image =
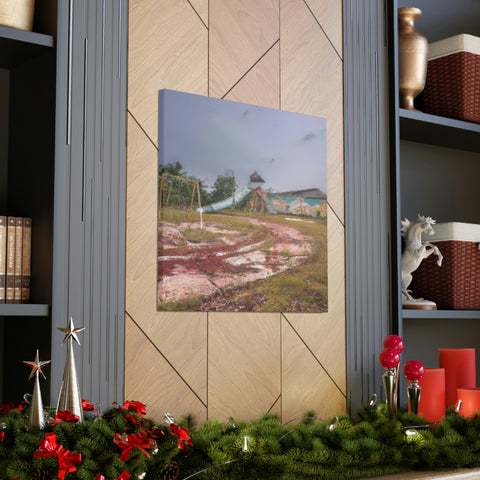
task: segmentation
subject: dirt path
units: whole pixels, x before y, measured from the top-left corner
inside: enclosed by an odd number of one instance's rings
[[[219,235],[214,241],[200,243],[188,242],[185,235],[187,229],[200,228],[199,224],[186,223],[176,224],[164,224],[160,226],[162,251],[158,258],[160,276],[158,284],[158,297],[161,302],[170,301],[178,301],[192,295],[208,296],[227,288],[244,285],[249,282],[265,278],[294,267],[306,261],[312,253],[311,237],[303,234],[294,228],[243,216],[241,220],[261,227],[261,231],[253,228],[251,234],[228,228],[221,224],[221,216],[218,222],[205,222],[205,230]]]

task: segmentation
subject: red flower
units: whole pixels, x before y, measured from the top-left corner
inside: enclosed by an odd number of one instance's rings
[[[64,421],[72,423],[80,421],[80,417],[71,413],[68,409],[64,411],[59,411],[56,415],[54,421],[53,423],[52,421],[52,425],[56,425],[56,424],[61,422]]]
[[[92,411],[96,414],[99,415],[99,414],[96,410],[95,412],[95,407],[99,405],[98,404],[96,405],[91,404],[89,400],[83,399],[82,400],[82,409],[85,411]]]
[[[114,437],[114,441],[122,450],[120,460],[125,461],[127,460],[132,449],[135,447],[139,449],[144,452],[147,458],[151,458],[146,450],[152,448],[155,444],[154,440],[150,438],[147,438],[147,433],[144,431],[133,434],[129,434],[127,438],[123,437],[117,432]]]
[[[124,471],[116,480],[127,480],[130,478],[130,474],[128,472]],[[99,474],[97,474],[95,478],[95,480],[105,480],[105,478],[103,475]]]
[[[74,454],[70,454],[69,450],[63,448],[62,444],[57,444],[56,439],[56,435],[53,433],[47,433],[44,439],[40,440],[40,449],[33,454],[34,458],[51,457],[57,457],[59,466],[58,476],[60,480],[64,480],[66,473],[70,473],[76,471],[75,464],[81,463],[81,453]]]
[[[5,433],[6,432],[2,431],[0,433],[0,442],[3,442],[5,437]]]
[[[15,408],[15,404],[12,402],[4,404],[0,407],[0,413],[7,413],[11,410]]]
[[[125,401],[124,408],[128,410],[133,411],[139,414],[140,415],[146,415],[147,413],[146,405],[138,401]]]
[[[194,444],[193,443],[190,437],[188,436],[189,432],[185,427],[180,427],[174,423],[171,423],[169,427],[173,434],[177,436],[178,438],[178,448],[187,451],[186,446],[188,445],[192,446]]]

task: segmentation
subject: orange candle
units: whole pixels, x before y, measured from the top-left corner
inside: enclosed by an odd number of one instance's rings
[[[457,388],[457,400],[461,400],[462,402],[459,410],[459,414],[466,417],[473,417],[476,413],[480,413],[480,389],[474,388]]]
[[[457,388],[475,388],[476,384],[475,361],[475,348],[445,348],[439,350],[439,367],[445,369],[446,405],[447,407],[455,404],[457,397]]]
[[[418,414],[424,416],[429,422],[436,422],[445,417],[446,408],[445,397],[445,368],[425,368],[424,376],[419,380],[419,384],[421,391],[418,410]]]

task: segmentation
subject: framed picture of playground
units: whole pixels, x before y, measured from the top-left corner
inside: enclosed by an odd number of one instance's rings
[[[326,119],[322,118],[169,90],[160,90],[159,95],[158,239],[157,259],[158,269],[157,308],[161,311],[289,312],[315,313],[328,311],[327,226],[327,194]]]

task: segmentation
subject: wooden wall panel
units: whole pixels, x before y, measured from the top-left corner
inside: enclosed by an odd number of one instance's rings
[[[254,418],[270,410],[286,421],[312,408],[321,416],[327,417],[345,410],[345,353],[344,272],[342,80],[341,17],[337,1],[307,0],[130,0],[129,110],[127,187],[126,360],[125,398],[143,401],[149,404],[149,413],[161,419],[165,411],[194,414],[199,421],[216,417]],[[158,89],[167,88],[318,116],[327,117],[328,194],[330,206],[328,214],[329,312],[321,314],[161,312],[156,311],[157,193],[158,144],[157,139]]]
[[[198,422],[206,421],[206,406],[195,394],[160,353],[153,343],[149,341],[135,323],[126,314],[126,349],[129,353],[125,368],[125,400],[139,400],[147,405],[149,416],[161,420],[167,412],[178,418],[187,413],[194,415]]]
[[[328,418],[345,410],[345,397],[343,393],[331,379],[322,365],[307,347],[302,340],[287,321],[283,318],[282,325],[282,420],[286,422],[294,418],[302,417],[308,409],[314,410],[315,414],[323,418]]]
[[[224,98],[228,100],[239,101],[255,105],[272,108],[280,108],[280,88],[279,65],[279,43],[277,42],[265,54],[245,75],[229,92]]]
[[[207,78],[208,38],[207,29],[195,11],[186,0],[129,0],[129,57],[128,108],[151,139],[157,144],[157,116],[158,90],[168,88],[207,95]]]
[[[222,417],[226,419],[230,416],[242,419],[258,416],[259,412],[266,412],[274,405],[280,394],[280,314],[257,314],[249,313],[241,314],[209,313],[209,321],[208,388],[208,418]]]
[[[208,0],[190,0],[190,2],[197,13],[205,25],[206,26],[208,27],[209,20],[208,17]]]
[[[279,39],[279,30],[278,21],[279,9],[278,0],[242,0],[210,0],[209,33],[209,95],[215,97],[222,98],[268,50]]]
[[[342,0],[304,0],[310,9],[330,42],[340,57],[343,58],[342,49],[342,43],[343,39],[342,30]]]

